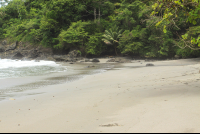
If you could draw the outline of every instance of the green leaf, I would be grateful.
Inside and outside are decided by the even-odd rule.
[[[167,30],[165,29],[162,30],[164,31],[162,32],[167,33]]]

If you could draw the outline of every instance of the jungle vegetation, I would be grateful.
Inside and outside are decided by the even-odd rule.
[[[41,45],[52,48],[56,51],[60,51],[67,52],[71,50],[76,49],[80,51],[82,55],[93,55],[97,56],[106,54],[111,55],[127,55],[143,57],[158,58],[165,58],[174,57],[174,55],[178,55],[184,58],[200,56],[200,9],[199,0],[9,0],[11,1],[6,0],[3,2],[1,0],[0,15],[0,40],[7,39],[11,42],[16,41],[29,42],[35,45]]]

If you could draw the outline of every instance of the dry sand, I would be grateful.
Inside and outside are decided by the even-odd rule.
[[[169,132],[200,132],[200,72],[200,59],[184,59],[180,60],[164,61],[151,62],[156,66],[148,67],[145,66],[147,62],[142,61],[133,63],[123,63],[124,67],[108,71],[104,73],[100,74],[91,75],[79,80],[68,83],[43,87],[37,90],[49,90],[49,93],[29,96],[13,100],[6,101],[0,104],[0,132],[12,132],[16,133],[20,132],[43,132],[57,132],[55,133],[64,132],[77,132],[81,133],[85,132],[98,133],[113,132],[117,133],[126,132],[128,133],[145,132],[149,133],[154,132],[160,132],[164,133]],[[100,61],[105,63],[105,58]]]

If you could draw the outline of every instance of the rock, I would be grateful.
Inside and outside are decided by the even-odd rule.
[[[71,58],[75,58],[79,56],[80,56],[80,52],[77,50],[72,50],[74,51],[70,51],[68,54],[69,57]]]
[[[17,42],[14,42],[14,43],[8,46],[5,51],[14,50],[17,46]]]
[[[30,49],[28,56],[26,57],[31,58],[37,58],[39,54],[38,54],[37,50],[33,49],[31,51]]]
[[[44,60],[53,61],[57,61],[52,57],[48,57]]]
[[[179,59],[180,59],[180,56],[176,55],[175,54],[174,58]]]
[[[4,46],[0,44],[0,52],[4,52],[5,51],[5,47]]]
[[[2,42],[1,44],[4,46],[7,45],[7,41],[5,40],[3,41]]]
[[[151,63],[147,63],[149,64],[146,64],[146,66],[153,66],[155,65]]]
[[[100,62],[99,59],[95,58],[94,59],[93,58],[91,62]]]
[[[90,65],[85,68],[87,68],[96,67],[94,65]]]
[[[57,61],[74,62],[75,62],[81,59],[82,58],[78,56],[80,56],[80,54],[78,50],[74,50],[70,52],[66,55],[54,55],[53,58]]]
[[[72,62],[68,63],[71,64],[75,64]]]
[[[106,61],[107,62],[115,62],[115,59],[113,58]]]
[[[57,61],[64,61],[65,60],[64,56],[60,55],[54,55],[53,58]]]
[[[12,59],[22,59],[24,56],[19,52],[17,52],[17,53],[13,55]]]

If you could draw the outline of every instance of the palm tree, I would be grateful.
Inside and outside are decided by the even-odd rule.
[[[118,55],[117,52],[117,46],[119,38],[123,35],[121,34],[123,30],[121,29],[120,31],[117,26],[114,26],[108,30],[105,30],[105,34],[102,36],[105,38],[101,39],[105,42],[105,44],[109,45],[113,45],[115,50],[116,55]]]

